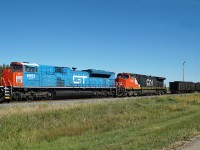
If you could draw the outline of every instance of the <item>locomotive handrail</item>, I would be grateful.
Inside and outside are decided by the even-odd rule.
[[[74,88],[79,87],[80,88],[84,87],[97,88],[111,88],[115,86],[108,85],[94,84],[69,84],[69,86]],[[65,85],[64,87],[66,87]]]
[[[2,76],[1,79],[1,85],[3,80],[4,84],[5,87],[6,85],[6,83],[4,78]]]
[[[9,86],[12,86],[11,82],[8,78]]]
[[[2,76],[1,79],[1,86],[2,84],[2,80],[4,84],[4,86],[7,86],[6,82],[4,78]],[[9,85],[8,86],[12,86],[11,82],[8,78]]]

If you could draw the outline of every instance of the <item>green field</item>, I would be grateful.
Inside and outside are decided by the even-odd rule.
[[[155,98],[132,100],[119,100],[112,102],[101,102],[90,104],[85,103],[59,106],[55,106],[44,104],[32,107],[13,107],[15,108],[0,107],[0,150],[19,149],[37,149],[60,150],[64,149],[77,150],[92,150],[96,149],[100,150],[104,149],[113,150],[119,149],[129,150],[161,149],[165,147],[168,147],[176,141],[184,140],[199,133],[200,129],[200,94],[190,94],[192,95],[172,96],[164,96]]]

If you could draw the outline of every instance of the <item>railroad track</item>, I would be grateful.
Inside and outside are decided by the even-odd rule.
[[[113,97],[107,98],[90,98],[68,99],[50,100],[42,100],[24,101],[15,101],[8,103],[4,103],[0,104],[0,107],[13,107],[17,106],[31,107],[39,105],[61,105],[70,104],[87,103],[92,103],[103,102],[107,102],[121,100],[125,100],[129,99],[134,100],[144,98],[150,98],[159,97],[168,96],[166,95],[155,95],[151,96],[146,96],[128,97],[121,97],[111,98]],[[183,94],[169,94],[172,95],[179,96]],[[183,95],[187,95],[189,94],[185,94]]]

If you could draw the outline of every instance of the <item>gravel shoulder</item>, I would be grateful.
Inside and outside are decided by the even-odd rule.
[[[199,134],[189,139],[181,141],[178,141],[174,143],[170,146],[167,148],[162,149],[165,150],[200,150],[200,132]]]
[[[67,99],[55,100],[51,100],[35,101],[37,100],[33,101],[22,101],[7,103],[0,104],[0,107],[4,107],[8,108],[15,107],[33,107],[39,105],[64,105],[69,104],[69,105],[73,104],[86,103],[92,103],[105,102],[116,101],[129,99],[134,100],[144,98],[152,98],[157,96],[144,96],[142,97],[131,97],[115,98],[93,98],[77,99]]]
[[[175,150],[200,150],[200,133],[199,135],[187,141],[183,142],[184,144],[180,147]]]
[[[0,104],[0,107],[9,107],[7,108],[19,106],[20,107],[31,107],[39,105],[59,105],[70,104],[87,103],[91,103],[104,102],[117,101],[122,100],[122,101],[127,99],[134,100],[140,99],[143,98],[150,98],[159,97],[168,96],[166,95],[155,95],[153,96],[147,96],[129,97],[123,97],[111,98],[113,97],[107,98],[90,98],[74,99],[70,99],[52,100],[45,100],[23,101],[19,101],[7,103],[4,103]],[[182,94],[175,94],[177,95],[171,94],[172,95],[176,96],[180,96]],[[183,94],[186,95],[188,94]]]

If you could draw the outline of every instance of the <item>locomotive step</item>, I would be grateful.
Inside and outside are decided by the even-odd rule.
[[[4,87],[4,99],[11,99],[12,91],[11,92],[11,87]]]
[[[5,99],[11,99],[11,97],[10,96],[6,96]]]

